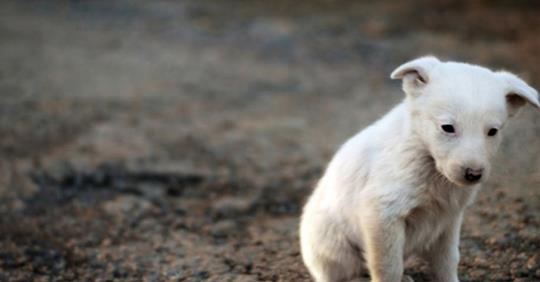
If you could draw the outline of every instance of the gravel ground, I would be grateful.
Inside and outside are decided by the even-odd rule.
[[[402,98],[399,83],[388,80],[389,72],[403,61],[427,53],[516,71],[539,88],[540,8],[533,0],[510,6],[509,2],[471,2],[351,1],[135,1],[0,1],[0,248],[0,281],[310,281],[299,255],[297,227],[301,207],[332,154],[344,140],[385,113]],[[510,125],[492,178],[466,216],[462,234],[460,273],[461,281],[540,281],[540,114],[529,108]],[[418,281],[428,281],[425,263],[413,261],[406,271]]]

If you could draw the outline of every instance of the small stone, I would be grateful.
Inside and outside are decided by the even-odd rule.
[[[117,197],[110,201],[104,203],[103,207],[106,212],[114,216],[119,216],[132,217],[135,215],[141,214],[145,212],[151,208],[152,204],[143,198],[129,195],[123,195]]]
[[[485,270],[481,269],[477,269],[475,270],[471,270],[469,274],[471,278],[478,279],[479,279],[485,276],[486,272]]]
[[[238,227],[234,221],[230,220],[226,220],[215,223],[212,227],[211,230],[211,234],[214,236],[220,236],[225,237],[229,234],[235,232]]]
[[[252,205],[252,201],[250,199],[240,198],[229,197],[225,197],[214,203],[213,208],[214,212],[219,216],[226,217],[230,217],[246,213],[250,209]]]

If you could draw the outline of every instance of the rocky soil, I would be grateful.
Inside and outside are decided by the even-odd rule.
[[[332,154],[344,140],[385,113],[402,99],[399,83],[388,80],[389,72],[397,65],[416,56],[428,54],[513,70],[540,88],[539,48],[540,8],[534,1],[506,2],[364,1],[124,1],[1,1],[0,12],[0,281],[310,281],[299,255],[297,227],[301,207]],[[540,281],[540,113],[529,107],[509,127],[492,177],[467,215],[462,233],[460,275],[462,281]],[[406,270],[418,281],[429,281],[425,262],[413,262]]]

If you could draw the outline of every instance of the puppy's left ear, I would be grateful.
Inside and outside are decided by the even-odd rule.
[[[507,89],[505,89],[506,95],[506,99],[508,107],[509,116],[515,116],[519,111],[527,102],[537,108],[540,108],[540,105],[538,96],[538,92],[517,76],[511,73],[503,71],[496,72],[503,80],[506,84]]]
[[[430,56],[426,56],[408,62],[400,66],[394,70],[391,74],[391,79],[402,79],[403,82],[402,87],[406,94],[414,96],[419,96],[421,91],[422,87],[429,83],[430,79],[430,74],[433,68],[437,65],[441,63],[436,57]]]

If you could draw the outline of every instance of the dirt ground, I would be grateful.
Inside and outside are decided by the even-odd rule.
[[[300,259],[297,227],[301,207],[334,151],[344,140],[385,113],[402,99],[399,83],[388,79],[390,71],[405,60],[426,54],[513,70],[540,88],[540,38],[540,6],[532,1],[473,1],[469,2],[353,1],[207,1],[0,1],[0,281],[310,281]],[[509,127],[492,176],[467,214],[462,232],[460,274],[461,281],[540,281],[540,113],[529,106]],[[406,271],[418,281],[429,281],[425,263],[415,261]]]

